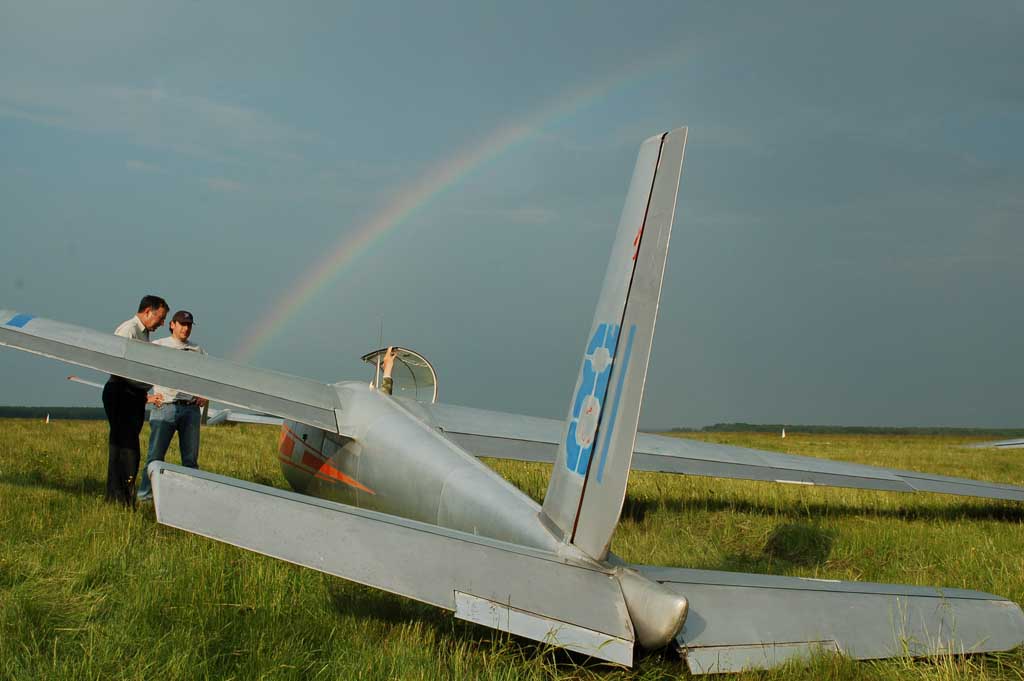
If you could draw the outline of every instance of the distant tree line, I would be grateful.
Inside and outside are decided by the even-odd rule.
[[[105,414],[102,407],[32,407],[10,406],[0,406],[0,418],[18,418],[45,419],[48,413],[51,419],[70,420],[105,420]]]
[[[784,427],[787,433],[820,434],[868,434],[891,435],[907,434],[922,435],[939,435],[988,436],[1010,438],[1024,436],[1024,428],[979,428],[935,426],[929,427],[861,426],[767,424],[753,424],[741,422],[717,423],[713,425],[696,428],[681,427],[673,428],[671,432],[775,432],[780,433]]]

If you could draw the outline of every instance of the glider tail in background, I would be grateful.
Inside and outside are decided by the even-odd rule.
[[[562,531],[564,538],[594,558],[604,559],[621,511],[631,461],[674,214],[687,132],[685,127],[645,140],[640,149],[582,362],[543,507],[544,515]]]

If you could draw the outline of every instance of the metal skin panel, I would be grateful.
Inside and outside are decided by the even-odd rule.
[[[463,448],[477,456],[552,464],[557,453],[557,444],[539,443],[533,441],[492,437],[450,432],[445,432],[446,436]]]
[[[904,492],[919,491],[1024,502],[1024,488],[1013,485],[842,462],[643,433],[638,432],[630,469],[635,470],[738,479]],[[479,456],[551,463],[557,452],[559,434],[564,427],[561,421],[448,405],[428,406],[428,418],[461,446]]]
[[[455,592],[462,592],[547,619],[606,635],[615,657],[605,656],[600,645],[589,654],[629,665],[621,656],[621,642],[633,640],[632,628],[618,582],[612,573],[569,561],[549,553],[334,503],[157,461],[150,466],[158,522],[450,610],[456,610]],[[552,632],[532,630],[545,641]]]
[[[840,462],[650,434],[638,433],[631,468],[635,470],[778,482],[906,492],[919,491],[1024,502],[1024,488],[1011,485]],[[554,460],[564,423],[559,421],[451,405],[423,405],[417,416],[435,425],[460,446],[477,455],[549,463]],[[211,410],[210,424],[228,421],[280,425],[281,419],[267,416]],[[82,342],[116,353],[118,342],[128,344],[125,339],[84,337]],[[76,334],[84,329],[44,319],[30,318],[48,326],[51,338],[57,331]],[[978,444],[971,447],[1024,447],[1024,439]],[[69,375],[68,380],[100,388],[100,384]],[[398,398],[408,409],[416,410],[420,403]],[[17,313],[0,310],[0,319],[9,319]]]
[[[566,427],[564,421],[553,419],[528,416],[441,403],[429,405],[422,405],[422,410],[429,420],[447,433],[460,433],[499,438],[513,439],[552,445],[552,455],[547,461],[553,461],[555,452]]]
[[[1024,488],[1011,485],[847,463],[650,434],[638,433],[631,468],[637,470],[777,482],[905,492],[923,491],[946,494],[1024,501]],[[476,455],[548,463],[554,460],[563,423],[555,420],[443,404],[422,405],[412,400],[397,398],[410,410],[420,409],[418,417],[437,426],[459,446]],[[262,415],[210,410],[209,425],[227,421],[281,425],[281,419]],[[103,385],[69,375],[68,380],[99,388]],[[973,446],[1009,446],[1022,440]],[[330,499],[332,487],[324,485],[324,492]]]
[[[668,133],[664,138],[659,164],[646,216],[634,256],[636,265],[621,326],[619,342],[609,381],[608,407],[602,415],[596,444],[587,475],[576,528],[571,542],[590,555],[601,559],[605,556],[620,515],[627,485],[655,326],[677,197],[687,133],[684,128]]]
[[[0,344],[147,383],[164,385],[229,404],[288,418],[336,432],[337,424],[334,409],[339,406],[334,389],[330,386],[308,379],[251,367],[196,353],[184,353],[173,349],[127,339],[85,328],[34,317],[17,328],[4,322],[19,315],[5,310],[0,314]]]
[[[688,668],[692,674],[716,674],[734,672],[750,669],[767,669],[779,666],[797,658],[809,660],[813,657],[829,654],[837,654],[841,652],[835,641],[812,641],[799,643],[779,643],[768,645],[762,645],[692,648],[686,650],[685,658]]]
[[[280,418],[258,414],[242,412],[238,412],[228,409],[212,410],[207,422],[210,425],[226,422],[246,423],[255,424],[280,426],[284,421]]]
[[[230,409],[219,409],[209,408],[204,425],[216,425],[228,422],[233,422],[280,426],[283,422],[282,418],[246,412],[236,412]],[[77,376],[72,375],[67,377],[67,380],[103,390],[103,384],[83,379]]]
[[[299,436],[314,444],[312,453],[293,443],[288,462],[282,464],[286,474],[296,489],[339,502],[553,552],[574,553],[556,538],[541,518],[539,504],[406,408],[405,401],[396,400],[369,389],[364,383],[348,382],[337,385],[345,428],[353,434],[351,439],[328,437],[317,447],[315,429],[285,423]],[[303,474],[310,466],[300,466],[307,453],[326,474]],[[370,491],[343,481],[343,475]]]
[[[614,242],[611,260],[608,265],[591,328],[587,335],[586,350],[570,402],[569,411],[543,506],[543,512],[564,534],[567,541],[571,540],[575,529],[587,471],[600,434],[599,425],[604,412],[608,385],[608,373],[612,368],[624,309],[634,269],[635,240],[642,229],[661,150],[662,135],[645,140],[640,149]],[[613,332],[615,338],[609,338],[609,331]]]
[[[762,668],[781,664],[792,656],[806,655],[811,649],[830,641],[844,654],[857,659],[1008,650],[1024,643],[1024,614],[1015,602],[979,591],[836,581],[672,568],[633,566],[636,570],[687,597],[691,609],[677,641],[693,673],[735,672],[747,668]]]
[[[552,645],[603,658],[627,666],[631,666],[633,657],[633,644],[631,640],[615,638],[590,629],[554,620],[461,592],[456,592],[455,597],[456,604],[455,617],[503,631],[523,636]]]
[[[940,592],[943,597],[969,600],[1005,600],[998,596],[975,590],[955,588],[938,589],[934,587],[865,582],[854,582],[826,579],[791,577],[785,576],[644,565],[631,565],[631,567],[652,580],[668,584],[674,583],[690,585],[701,584],[719,586],[749,587],[769,589],[833,592],[890,595],[937,596]]]

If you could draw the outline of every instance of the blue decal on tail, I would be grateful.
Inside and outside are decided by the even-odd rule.
[[[606,393],[619,333],[620,326],[600,323],[588,344],[582,370],[581,383],[574,400],[566,441],[566,464],[569,470],[583,476],[587,470],[594,444],[593,438],[596,431]]]
[[[24,314],[19,313],[14,316],[3,324],[7,326],[22,328],[31,320],[34,318],[34,315]]]

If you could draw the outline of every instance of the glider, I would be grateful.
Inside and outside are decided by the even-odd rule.
[[[688,131],[681,128],[648,139],[641,145],[565,421],[552,421],[385,395],[360,381],[325,383],[166,348],[7,310],[0,310],[0,344],[141,381],[169,386],[214,400],[283,418],[278,457],[294,493],[156,461],[150,468],[157,518],[161,523],[448,609],[458,618],[628,666],[638,650],[675,645],[694,674],[776,666],[791,658],[830,650],[860,659],[1009,650],[1024,642],[1024,614],[1014,601],[978,591],[823,580],[627,564],[608,550],[622,508],[630,467],[692,474],[903,491],[922,490],[1022,501],[1024,489],[1014,486],[847,464],[636,433]],[[538,504],[478,460],[473,453],[554,461],[544,503]]]

